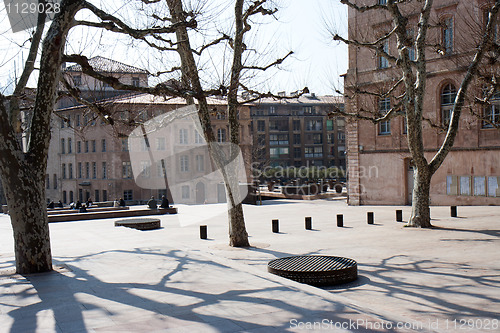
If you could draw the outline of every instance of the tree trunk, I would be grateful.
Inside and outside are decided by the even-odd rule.
[[[229,221],[229,245],[235,247],[249,247],[248,235],[245,227],[243,211],[243,207],[241,203],[240,203],[230,208],[228,213]]]
[[[27,175],[20,169],[17,173],[19,177],[4,181],[4,187],[10,214],[13,231],[15,248],[16,270],[18,274],[38,273],[52,271],[52,261],[49,232],[44,181],[40,176]]]
[[[430,184],[432,175],[428,169],[429,168],[420,168],[416,167],[414,177],[414,185],[412,199],[412,211],[411,216],[407,225],[409,227],[413,227],[428,228],[432,227],[430,220]]]

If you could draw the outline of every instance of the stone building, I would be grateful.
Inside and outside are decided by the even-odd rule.
[[[263,165],[287,167],[315,166],[334,167],[345,169],[345,122],[343,117],[330,118],[327,116],[337,108],[343,109],[343,98],[331,96],[317,96],[312,93],[295,98],[276,99],[270,98],[264,98],[250,105],[254,137],[254,160]]]
[[[74,106],[58,110],[57,116],[65,120],[57,130],[60,143],[50,157],[52,164],[59,163],[60,169],[60,197],[64,203],[91,198],[95,201],[105,201],[123,198],[129,202],[145,201],[152,196],[159,197],[167,195],[178,203],[204,203],[225,202],[225,190],[220,178],[214,177],[210,182],[206,176],[214,171],[202,134],[189,117],[178,119],[169,126],[154,126],[186,106],[183,99],[157,97],[147,94],[133,94],[109,99],[101,103],[114,121],[114,127],[108,124],[85,106]],[[209,103],[214,115],[212,122],[219,143],[227,142],[229,130],[224,115],[228,106],[224,99],[210,98]],[[249,158],[248,152],[251,145],[250,111],[244,106],[239,109],[239,113],[242,156]],[[241,182],[247,182],[248,178],[242,177]],[[134,139],[134,132],[140,135]],[[245,165],[250,165],[250,161],[246,160]],[[145,136],[141,138],[143,127]],[[196,113],[194,119],[199,119]]]
[[[500,96],[498,92],[488,105],[470,104],[472,112],[465,111],[460,121],[459,131],[453,148],[443,164],[433,176],[431,186],[431,205],[500,205],[500,131],[492,125],[500,123]],[[368,121],[350,121],[347,128],[348,181],[349,205],[371,204],[403,205],[412,203],[413,167],[407,144],[405,117],[397,117],[374,125]],[[427,51],[427,83],[424,109],[426,118],[435,125],[446,125],[449,120],[450,106],[455,97],[468,64],[463,59],[474,50],[472,39],[481,34],[490,1],[473,0],[469,1],[435,0],[431,15],[431,22],[435,25],[429,31],[429,44],[439,45],[437,49]],[[356,89],[377,92],[395,82],[395,70],[387,60],[375,51],[349,45],[349,68],[345,77],[345,90],[348,95],[353,93]],[[361,14],[349,7],[349,39],[372,40],[379,38],[392,29],[392,21],[384,10],[368,11]],[[354,98],[346,100],[346,112],[374,111],[383,114],[397,102],[394,98],[376,98],[359,94]],[[444,139],[446,131],[425,123],[423,136],[427,159],[433,158]],[[405,6],[410,26],[417,26],[418,16],[414,6],[421,6],[421,1]],[[394,55],[397,51],[395,36],[382,42],[383,49]],[[384,0],[356,0],[357,5],[386,4]],[[477,96],[481,89],[477,86],[469,90]],[[487,70],[498,70],[496,63]],[[480,119],[471,113],[482,115],[485,119]],[[414,57],[412,48],[409,56]]]

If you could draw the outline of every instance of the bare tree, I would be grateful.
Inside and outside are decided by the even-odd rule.
[[[348,100],[353,100],[359,96],[369,96],[371,100],[391,97],[397,102],[383,114],[371,111],[379,108],[373,106],[363,107],[359,105],[355,112],[336,112],[354,119],[370,121],[376,124],[398,116],[405,116],[407,126],[407,142],[411,156],[415,165],[412,211],[408,226],[417,227],[431,227],[429,206],[430,202],[430,186],[431,178],[441,165],[453,146],[458,131],[460,118],[470,90],[488,53],[498,51],[498,46],[492,41],[500,3],[500,1],[491,1],[486,22],[477,41],[469,37],[467,49],[462,51],[459,57],[466,66],[456,68],[460,73],[461,84],[452,102],[449,121],[444,128],[446,135],[437,152],[429,162],[424,154],[423,124],[428,123],[439,128],[431,119],[426,118],[424,107],[427,91],[429,55],[446,54],[448,45],[441,38],[442,23],[434,22],[431,15],[436,6],[433,0],[412,1],[408,0],[395,0],[377,1],[368,5],[366,1],[341,0],[340,2],[348,6],[350,10],[362,15],[366,18],[371,14],[381,18],[379,25],[385,31],[378,35],[373,31],[351,31],[348,38],[334,34],[333,39],[346,43],[351,47],[372,52],[385,62],[391,66],[391,70],[377,87],[371,89],[346,83],[345,95]],[[391,52],[385,43],[389,40],[395,40],[397,44],[397,52]],[[485,77],[494,91],[497,79],[495,75]],[[410,25],[411,19],[418,21],[415,28]],[[498,70],[496,60],[491,66]]]

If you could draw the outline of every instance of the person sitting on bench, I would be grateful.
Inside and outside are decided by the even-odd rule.
[[[48,204],[47,208],[52,209],[56,206],[55,205],[53,201],[49,201],[51,202]]]
[[[148,208],[153,209],[157,209],[157,202],[154,198],[154,196],[152,196],[150,200],[147,202]]]
[[[162,199],[161,203],[160,208],[169,208],[169,201],[165,196],[164,194],[162,197]]]
[[[122,198],[120,198],[119,201],[119,206],[124,207],[126,206],[126,203],[124,199]]]

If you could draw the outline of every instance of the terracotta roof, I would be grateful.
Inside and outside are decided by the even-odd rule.
[[[147,74],[147,71],[142,69],[125,64],[114,60],[99,56],[97,56],[89,59],[89,63],[95,70],[99,72],[116,73],[136,73]],[[82,72],[82,67],[78,64],[70,66],[65,69],[66,72]]]

